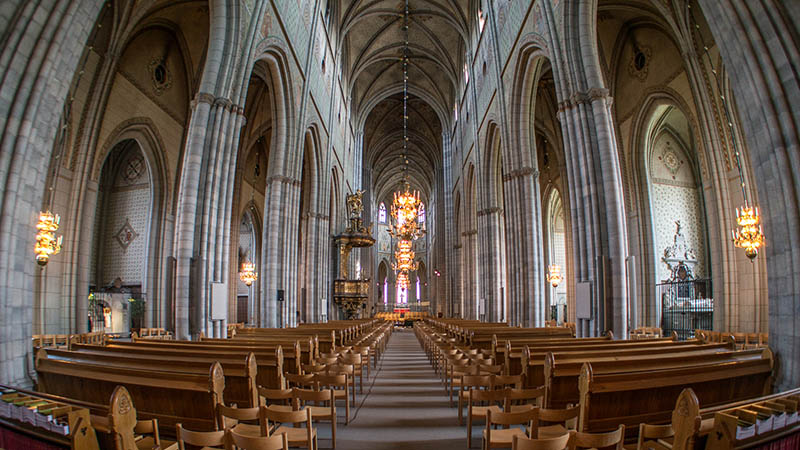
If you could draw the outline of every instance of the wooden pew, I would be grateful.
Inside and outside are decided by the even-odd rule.
[[[206,375],[124,368],[53,359],[49,358],[46,350],[40,349],[36,356],[36,368],[38,376],[38,387],[40,391],[101,405],[109,398],[118,385],[125,386],[137,406],[141,418],[155,418],[165,430],[173,429],[177,423],[182,423],[188,428],[208,431],[217,429],[215,414],[215,405],[223,400],[224,376],[222,366],[218,363],[209,364]]]
[[[628,356],[583,356],[576,358],[567,353],[555,354],[551,352],[546,355],[544,362],[544,384],[547,389],[544,402],[546,408],[566,408],[568,404],[578,404],[580,400],[579,383],[579,377],[584,363],[591,363],[594,375],[627,372],[641,372],[686,366],[760,359],[764,357],[764,350],[728,351],[717,352],[697,351],[693,352],[689,348],[675,353],[652,354]]]
[[[124,368],[147,370],[151,368],[156,368],[160,371],[197,374],[204,375],[208,370],[208,365],[214,362],[200,354],[196,356],[174,355],[146,355],[104,351],[100,350],[47,350],[48,358],[53,359]],[[251,353],[244,358],[214,358],[222,365],[225,377],[224,401],[228,404],[235,404],[245,407],[258,406],[257,365],[255,354]]]
[[[771,351],[765,351],[761,359],[736,361],[641,371],[604,374],[594,374],[592,363],[583,363],[579,379],[580,409],[578,431],[595,432],[610,431],[623,424],[635,431],[639,423],[663,423],[668,421],[678,397],[684,388],[691,387],[702,404],[713,406],[768,394],[771,389],[773,360]]]
[[[579,346],[565,347],[550,347],[544,346],[533,349],[527,348],[523,351],[520,363],[521,373],[525,375],[526,386],[535,387],[545,384],[544,372],[545,358],[551,352],[559,356],[580,360],[596,357],[616,357],[620,358],[653,355],[669,354],[683,352],[712,353],[734,349],[732,344],[726,343],[702,344],[687,341],[656,343],[649,340],[642,341],[615,341],[606,345]],[[512,360],[512,369],[515,367]],[[511,375],[517,375],[513,371]]]
[[[250,353],[254,354],[257,368],[256,377],[256,385],[273,389],[281,388],[284,384],[284,358],[281,346],[275,349],[231,348],[219,348],[203,349],[199,347],[172,348],[165,346],[154,346],[134,344],[130,345],[121,345],[117,343],[101,347],[80,345],[76,346],[75,350],[81,350],[113,352],[121,354],[156,356],[179,358],[203,359],[207,361],[228,360],[233,359],[244,360]]]

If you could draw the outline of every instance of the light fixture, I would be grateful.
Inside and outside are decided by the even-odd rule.
[[[247,286],[251,286],[253,282],[257,280],[258,276],[255,270],[255,264],[251,262],[244,262],[241,269],[240,276],[241,281],[245,283]]]
[[[402,240],[398,242],[398,249],[395,253],[396,262],[393,267],[395,271],[409,272],[417,269],[417,265],[414,260],[415,254],[413,250],[411,241]]]
[[[36,226],[37,230],[35,251],[37,264],[43,267],[48,263],[50,257],[61,252],[62,236],[55,237],[55,232],[59,229],[60,217],[56,214],[47,211],[40,213],[39,220]]]
[[[751,260],[757,257],[759,248],[764,244],[764,236],[760,224],[760,215],[757,207],[751,207],[746,204],[740,209],[736,208],[736,219],[738,226],[737,230],[731,230],[732,239],[736,247],[744,249],[746,256]]]
[[[765,237],[761,228],[758,207],[750,204],[747,193],[744,173],[741,162],[736,133],[733,127],[733,120],[725,96],[720,93],[720,98],[726,118],[731,138],[744,204],[741,208],[736,208],[736,220],[738,228],[731,231],[732,241],[736,247],[744,249],[746,255],[752,263],[758,255],[759,248],[763,247],[765,243]],[[709,48],[705,43],[699,25],[694,20],[694,16],[690,13],[689,15],[695,27],[717,85],[718,92],[723,93],[723,87],[713,63],[713,59],[709,52]],[[687,2],[687,9],[691,9],[690,2]]]
[[[551,284],[554,289],[563,281],[563,276],[560,265],[556,264],[551,264],[548,268],[548,273],[546,274],[546,278],[547,282]]]
[[[407,289],[409,280],[407,272],[402,271],[398,273],[398,274],[396,282],[397,285],[400,289],[405,290]]]

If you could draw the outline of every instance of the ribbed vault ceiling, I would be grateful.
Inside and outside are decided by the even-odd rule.
[[[365,167],[371,167],[374,199],[383,199],[400,184],[403,173],[402,147],[403,115],[402,103],[404,34],[403,23],[405,1],[401,0],[354,0],[341,2],[340,16],[345,61],[356,123],[363,126]],[[409,0],[408,64],[409,90],[409,175],[412,186],[428,197],[434,188],[437,170],[441,170],[441,140],[442,124],[455,102],[458,77],[461,73],[468,30],[468,2],[463,0]]]

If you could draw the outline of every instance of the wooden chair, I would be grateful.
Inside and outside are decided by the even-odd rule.
[[[349,384],[346,375],[331,375],[319,374],[314,376],[314,381],[317,382],[320,389],[325,388],[333,389],[335,400],[345,400],[345,405],[346,419],[345,424],[349,424],[350,412],[350,405]]]
[[[213,448],[221,449],[226,447],[225,431],[218,431],[202,432],[187,430],[180,423],[176,425],[176,432],[177,442],[164,450],[186,450],[186,445],[210,449]]]
[[[545,393],[545,387],[539,387],[537,388],[526,389],[518,388],[507,388],[506,398],[506,402],[504,405],[504,410],[508,412],[513,412],[526,410],[529,406],[540,407],[542,406]]]
[[[287,382],[289,390],[296,387],[302,388],[306,388],[313,387],[315,383],[314,380],[314,373],[294,374],[289,374],[285,374],[285,378]]]
[[[537,431],[537,425],[539,408],[531,407],[525,411],[511,412],[500,412],[489,410],[487,411],[486,424],[483,434],[483,449],[488,450],[492,448],[511,448],[515,436],[529,437],[527,434],[528,429],[534,435]],[[496,429],[492,428],[496,425],[510,428]],[[522,425],[524,428],[510,427],[513,425]]]
[[[229,430],[225,432],[228,440],[228,448],[232,449],[234,447],[241,450],[288,450],[289,447],[287,434],[283,434],[271,436],[259,436],[255,437],[238,433],[232,430]]]
[[[225,429],[231,429],[240,434],[252,436],[266,436],[269,434],[263,423],[260,419],[260,407],[255,407],[247,408],[229,407],[221,403],[216,406],[219,427]],[[257,424],[247,423],[244,421],[257,422]]]
[[[338,364],[346,366],[351,366],[353,370],[353,386],[355,391],[355,377],[357,376],[359,380],[360,387],[359,388],[360,392],[363,393],[363,366],[362,362],[363,360],[360,354],[349,352],[347,352],[340,355]]]
[[[493,387],[496,389],[509,388],[518,389],[523,388],[524,384],[524,380],[523,375],[495,375],[493,378]]]
[[[458,400],[458,413],[459,425],[463,424],[463,405],[469,401],[469,391],[473,389],[481,389],[488,390],[492,385],[492,377],[489,375],[462,375],[460,382]]]
[[[301,365],[302,369],[305,374],[311,374],[320,373],[324,371],[327,366],[324,364],[312,363],[314,364],[303,364]]]
[[[497,412],[498,413],[502,412],[501,406],[505,401],[507,390],[485,390],[471,389],[468,391],[468,400],[467,405],[468,409],[467,416],[467,435],[468,447],[471,447],[472,439],[472,425],[474,419],[485,420],[489,411]]]
[[[293,389],[270,389],[259,387],[258,390],[259,396],[261,400],[259,405],[265,405],[272,409],[280,411],[290,411],[294,410],[293,405]]]
[[[613,447],[617,450],[624,450],[623,446],[625,434],[625,425],[620,425],[618,429],[614,431],[605,433],[591,433],[572,431],[570,433],[571,437],[570,442],[570,450],[586,448],[600,448]]]
[[[671,450],[672,446],[661,440],[671,438],[675,435],[674,430],[671,424],[663,425],[653,425],[641,423],[639,427],[639,433],[637,443],[637,450]]]
[[[565,450],[569,444],[570,434],[568,433],[558,437],[542,439],[533,439],[525,437],[521,435],[514,435],[512,443],[512,450]]]
[[[579,414],[580,410],[580,406],[577,406],[564,409],[554,409],[540,408],[539,413],[538,439],[554,437],[569,433],[569,431],[576,429]],[[544,422],[546,425],[541,424]]]
[[[154,448],[168,447],[175,443],[172,441],[162,441],[160,438],[157,418],[147,420],[137,420],[136,426],[134,428],[134,432],[136,435],[136,440],[137,448],[144,450],[150,450]]]
[[[317,441],[317,433],[312,424],[312,413],[310,409],[306,408],[300,410],[288,412],[272,410],[265,406],[261,406],[260,411],[261,421],[267,430],[271,430],[270,436],[283,434],[287,436],[288,445],[294,447],[302,447],[314,450],[318,448]],[[283,424],[306,424],[305,428],[299,427],[288,427]],[[279,424],[277,427],[272,426]]]
[[[293,389],[292,395],[296,400],[294,405],[297,410],[303,407],[310,409],[313,421],[331,421],[332,448],[335,449],[336,445],[336,429],[337,415],[335,405],[335,395],[332,389],[317,390]],[[329,406],[322,406],[327,403]]]
[[[346,364],[341,362],[337,364],[330,365],[326,368],[325,373],[331,375],[345,375],[351,388],[352,402],[354,405],[356,402],[355,377],[355,369],[353,364]]]

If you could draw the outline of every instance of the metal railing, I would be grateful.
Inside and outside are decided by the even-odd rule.
[[[713,329],[713,308],[712,287],[710,279],[696,279],[691,280],[657,284],[656,289],[657,297],[661,302],[661,326],[665,336],[670,336],[674,330],[681,340],[689,339],[694,337],[694,329]]]

